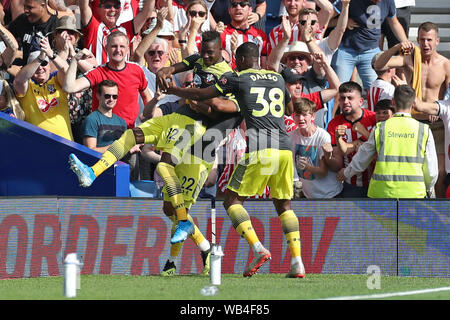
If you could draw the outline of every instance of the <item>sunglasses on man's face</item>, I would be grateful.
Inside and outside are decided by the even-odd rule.
[[[306,20],[301,20],[300,23],[303,27],[306,23],[308,21]],[[316,20],[311,20],[311,26],[316,25],[314,24],[318,21]]]
[[[164,53],[164,51],[158,50],[149,50],[148,52],[149,56],[155,56],[153,55],[158,54],[158,56],[162,56]]]
[[[117,10],[121,8],[121,5],[119,4],[106,4],[102,6],[106,9],[110,9],[113,8]]]
[[[202,18],[206,16],[206,12],[204,11],[200,11],[190,10],[189,13],[190,16],[193,17],[197,16],[197,15]]]
[[[246,1],[242,2],[232,2],[231,5],[232,8],[237,8],[235,7],[240,6],[241,8],[245,8],[244,7],[249,5],[250,3]]]
[[[49,62],[45,60],[46,61],[42,61],[40,65],[42,67],[46,67],[47,66]]]
[[[293,56],[289,56],[288,59],[291,61],[300,60],[298,61],[307,60],[310,59],[305,55],[291,55]]]
[[[107,100],[111,99],[116,100],[117,100],[118,96],[117,94],[112,94],[114,95],[108,94],[104,94],[104,98]]]

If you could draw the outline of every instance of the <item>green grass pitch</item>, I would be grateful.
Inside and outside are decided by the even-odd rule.
[[[286,279],[283,274],[257,274],[250,278],[244,278],[240,275],[234,274],[222,274],[222,285],[218,286],[219,292],[214,296],[204,296],[199,292],[203,287],[211,285],[209,276],[193,275],[178,275],[170,277],[152,276],[94,275],[81,275],[81,288],[77,292],[77,297],[66,300],[208,300],[309,300],[355,296],[375,295],[450,287],[450,278],[433,278],[382,276],[379,283],[381,289],[367,289],[368,275],[353,275],[309,274],[303,279]],[[42,277],[35,278],[0,280],[0,300],[59,300],[66,299],[63,295],[63,277]],[[369,299],[450,300],[450,289],[447,290],[410,295],[379,297],[373,296]]]

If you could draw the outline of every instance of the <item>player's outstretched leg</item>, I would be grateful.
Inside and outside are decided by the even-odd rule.
[[[254,258],[247,268],[244,270],[243,277],[250,277],[256,273],[262,265],[271,259],[271,253],[262,245],[257,236],[256,232],[255,232],[251,223],[249,214],[241,204],[235,204],[228,207],[227,213],[231,220],[234,228],[238,232],[241,237],[245,238],[252,250],[254,254]]]
[[[300,238],[299,225],[298,218],[292,210],[287,210],[279,216],[282,226],[283,232],[287,241],[288,246],[290,251],[291,259],[291,265],[289,273],[285,276],[288,278],[303,278],[305,275],[305,269],[301,257],[301,245]]]
[[[73,154],[69,154],[69,161],[70,167],[75,174],[77,175],[80,185],[84,187],[89,187],[97,177],[110,167],[117,161],[124,157],[136,143],[135,133],[142,137],[143,137],[142,131],[139,127],[134,129],[127,129],[118,140],[114,141],[111,145],[98,161],[91,167],[88,166],[82,162]]]
[[[90,186],[96,178],[96,177],[92,169],[81,161],[75,155],[71,153],[69,156],[69,160],[68,161],[70,165],[70,169],[77,175],[80,186],[84,187],[86,188]]]

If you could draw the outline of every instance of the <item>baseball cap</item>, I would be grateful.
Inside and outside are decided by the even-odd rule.
[[[294,69],[288,68],[284,68],[280,73],[285,81],[285,82],[290,83],[295,83],[299,81],[300,80],[306,80],[306,78],[300,74]]]

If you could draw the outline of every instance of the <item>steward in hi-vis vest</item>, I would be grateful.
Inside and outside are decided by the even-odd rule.
[[[377,124],[374,134],[375,136],[376,150],[378,155],[374,171],[369,184],[368,195],[371,198],[424,198],[426,195],[426,187],[424,181],[424,175],[423,171],[425,151],[429,133],[429,126],[414,119],[410,116],[406,114],[396,114],[392,118]]]
[[[438,163],[434,139],[429,126],[416,120],[411,117],[411,109],[415,100],[415,91],[408,85],[401,85],[396,88],[392,102],[395,108],[396,112],[392,118],[379,122],[371,133],[368,140],[362,144],[350,163],[345,169],[341,169],[336,176],[338,180],[343,181],[356,173],[364,171],[372,162],[377,155],[374,171],[370,179],[368,191],[368,197],[373,198],[424,198],[433,194],[433,190],[438,176]]]

